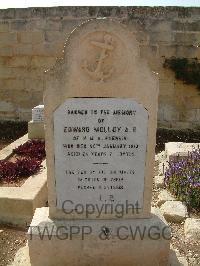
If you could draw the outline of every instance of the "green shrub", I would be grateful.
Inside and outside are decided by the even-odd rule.
[[[199,63],[197,58],[191,59],[190,60],[186,58],[179,58],[171,57],[173,58],[166,59],[163,66],[172,69],[175,73],[175,78],[181,80],[187,84],[191,84],[196,85],[199,90],[200,88],[200,63]]]

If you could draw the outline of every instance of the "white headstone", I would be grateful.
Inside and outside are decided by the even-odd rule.
[[[81,26],[82,30],[75,31],[62,61],[58,61],[55,67],[46,73],[44,102],[45,106],[45,132],[47,156],[49,204],[51,217],[60,219],[64,218],[68,219],[75,218],[80,219],[86,217],[85,213],[76,216],[65,213],[63,209],[76,209],[76,204],[94,204],[101,207],[103,203],[112,203],[114,208],[117,204],[122,204],[125,208],[129,203],[141,209],[138,213],[129,212],[124,217],[148,218],[151,214],[151,201],[155,140],[157,120],[157,107],[158,87],[157,78],[151,72],[148,66],[141,58],[135,37],[119,24],[111,21],[97,20]],[[106,218],[116,218],[115,214],[110,216],[104,211]],[[72,205],[67,204],[63,205],[67,201],[74,201]],[[96,218],[96,214],[88,218]]]
[[[104,99],[93,98],[89,99],[68,99],[54,112],[54,129],[55,165],[56,180],[57,200],[57,208],[62,209],[66,200],[71,200],[74,206],[81,203],[85,206],[88,204],[98,204],[100,209],[102,203],[112,203],[113,207],[117,204],[128,204],[138,205],[141,209],[143,206],[144,182],[146,155],[147,137],[148,114],[147,110],[133,99],[116,99],[110,98]]]
[[[35,122],[43,122],[44,120],[44,105],[37,105],[39,106],[35,106],[32,110],[32,121]]]

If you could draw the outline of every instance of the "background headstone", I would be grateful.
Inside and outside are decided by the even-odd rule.
[[[37,105],[39,106],[35,106],[32,110],[32,121],[35,122],[43,122],[44,120],[44,105]]]
[[[28,122],[28,138],[31,139],[44,139],[45,135],[44,130],[44,105],[37,105],[39,106],[35,106],[32,110],[32,120]]]

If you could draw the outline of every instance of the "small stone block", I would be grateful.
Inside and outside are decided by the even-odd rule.
[[[44,105],[39,105],[35,107],[32,109],[32,121],[35,122],[39,122],[39,123],[44,121]]]
[[[176,200],[167,190],[163,190],[159,193],[158,198],[157,204],[159,207],[167,201],[174,201]]]
[[[161,206],[160,210],[163,215],[168,222],[172,222],[179,223],[183,221],[188,215],[186,206],[180,201],[167,201]]]
[[[187,218],[184,225],[184,231],[185,237],[187,240],[200,241],[200,219],[192,218]]]
[[[28,123],[28,138],[31,139],[43,139],[45,138],[44,123],[42,122],[35,122],[31,121],[29,122]]]
[[[156,187],[159,188],[163,188],[164,186],[164,176],[155,176],[154,180],[155,184]]]
[[[58,220],[49,218],[49,208],[38,208],[35,213],[28,233],[29,237],[28,243],[29,247],[30,261],[32,266],[69,265],[77,266],[84,265],[103,266],[101,265],[118,266],[127,265],[125,266],[142,265],[154,266],[157,265],[168,265],[169,252],[170,248],[170,229],[160,213],[158,209],[153,209],[152,214],[150,219],[99,220]],[[137,233],[134,240],[133,235],[137,229],[145,232],[142,238]],[[103,227],[108,229],[108,233],[106,236],[102,230]],[[48,237],[47,231],[51,233],[51,238]],[[105,237],[109,238],[105,241]],[[85,235],[83,231],[85,229]]]
[[[177,250],[171,249],[170,252],[169,261],[169,265],[172,266],[188,266],[188,263],[186,258],[181,256],[180,255],[179,251]]]

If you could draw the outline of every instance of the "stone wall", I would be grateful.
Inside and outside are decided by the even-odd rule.
[[[62,57],[64,42],[72,30],[79,24],[87,19],[101,17],[108,17],[117,19],[123,23],[136,35],[140,45],[141,56],[147,59],[152,70],[159,74],[160,85],[159,106],[158,120],[159,126],[163,126],[175,128],[200,128],[200,93],[195,86],[189,86],[180,81],[176,80],[172,71],[163,68],[163,61],[171,56],[193,58],[200,58],[200,8],[158,7],[151,8],[149,7],[55,7],[51,8],[37,8],[0,10],[0,120],[29,120],[31,117],[31,108],[38,104],[42,103],[43,87],[43,74],[44,70],[52,66],[55,62],[57,57]]]

